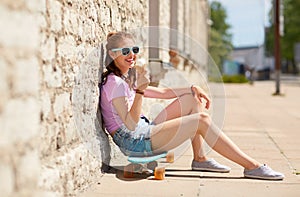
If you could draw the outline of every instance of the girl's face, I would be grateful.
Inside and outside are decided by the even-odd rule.
[[[133,40],[129,38],[125,38],[120,44],[118,47],[118,50],[114,51],[109,51],[110,56],[114,59],[115,65],[119,68],[122,73],[123,74],[127,73],[129,69],[133,67],[135,64],[135,60],[136,62],[137,55],[133,53],[132,48],[133,46],[134,48],[135,44]],[[122,52],[121,48],[129,48],[131,49],[128,55],[123,55]]]

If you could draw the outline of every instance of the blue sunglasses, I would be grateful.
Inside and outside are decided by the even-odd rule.
[[[122,53],[122,55],[127,56],[130,52],[131,50],[134,54],[138,54],[139,52],[139,48],[138,46],[134,46],[134,47],[117,48],[112,49],[110,50],[114,52],[119,51],[123,52]]]

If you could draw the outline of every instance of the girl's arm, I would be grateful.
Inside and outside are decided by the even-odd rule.
[[[137,80],[137,88],[134,100],[132,106],[130,107],[127,97],[119,97],[112,100],[112,102],[118,114],[125,125],[129,130],[135,130],[136,125],[139,121],[142,110],[142,102],[145,90],[148,86],[149,82],[150,82],[147,76],[147,71],[143,68],[139,68],[139,70],[137,70],[138,75]]]
[[[206,106],[204,106],[208,109],[210,106],[210,99],[203,89],[201,87],[192,85],[191,87],[181,88],[159,88],[151,86],[148,86],[145,90],[145,97],[152,98],[166,99],[170,99],[175,98],[181,96],[185,94],[193,94],[194,97],[198,99],[201,103],[203,102],[202,100],[203,98],[206,102]]]
[[[185,94],[192,94],[192,91],[190,87],[180,88],[159,88],[151,86],[148,86],[146,90],[145,91],[145,97],[152,98],[166,99],[170,99],[178,97]]]
[[[144,97],[140,94],[136,94],[133,103],[130,109],[128,99],[127,97],[119,97],[112,100],[112,102],[118,114],[125,125],[129,130],[135,130],[135,128],[140,118],[140,116],[142,109],[142,97]]]

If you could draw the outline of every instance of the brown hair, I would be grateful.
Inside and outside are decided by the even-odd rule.
[[[112,73],[113,73],[117,76],[122,77],[122,74],[118,67],[115,65],[114,61],[109,54],[109,50],[113,49],[114,48],[118,48],[121,41],[126,38],[132,39],[134,42],[134,38],[130,33],[124,32],[109,32],[107,36],[106,53],[105,62],[105,66],[107,70],[106,72],[102,73],[101,78],[101,82],[103,86],[105,84],[107,80],[107,76]],[[129,70],[128,75],[127,82],[131,88],[134,88],[135,74],[135,68],[134,70],[133,68]]]

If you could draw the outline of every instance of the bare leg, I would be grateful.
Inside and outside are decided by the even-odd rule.
[[[193,139],[190,140],[192,140],[192,144],[194,159],[196,161],[203,162],[201,161],[206,161],[208,159],[205,154],[204,149],[204,147],[203,142],[204,144],[203,137],[200,135],[195,135]]]
[[[164,122],[165,121],[184,116],[204,111],[204,109],[201,103],[190,94],[186,94],[188,95],[184,95],[173,102],[168,106],[158,115],[154,121],[155,124],[159,124]],[[203,148],[203,139],[201,135],[195,135],[195,136],[191,138],[193,150],[194,160],[197,161],[205,161],[208,159],[205,155]],[[183,106],[184,103],[184,108]]]
[[[179,100],[174,102],[166,109],[167,111],[172,109],[175,110],[175,114],[163,112],[153,121],[157,124],[153,129],[151,135],[152,145],[154,152],[168,151],[178,146],[188,139],[192,138],[196,135],[200,135],[207,141],[208,145],[212,147],[215,151],[229,159],[239,164],[247,169],[252,169],[256,168],[261,164],[256,161],[248,156],[244,153],[222,132],[215,126],[211,123],[211,119],[207,114],[203,113],[196,113],[191,109],[187,107],[185,109],[178,107],[174,106],[180,104]],[[178,114],[178,110],[183,114],[191,114],[184,116],[180,117],[176,117]],[[181,97],[181,102],[185,99],[189,99],[189,95]],[[199,145],[197,140],[195,139],[196,144],[193,145],[194,149]],[[193,152],[196,158],[199,153],[199,148],[197,153]]]
[[[211,123],[207,133],[206,133],[204,138],[209,145],[217,152],[227,158],[231,160],[247,169],[253,169],[259,167],[261,164],[252,158],[250,157],[242,151],[240,149],[233,141],[229,138],[213,123]]]
[[[175,100],[169,105],[160,113],[158,115],[154,120],[153,122],[156,124],[159,124],[164,122],[170,120],[180,117],[203,111],[203,106],[202,108],[201,103],[196,100],[195,97],[192,96],[192,94],[185,94]]]

